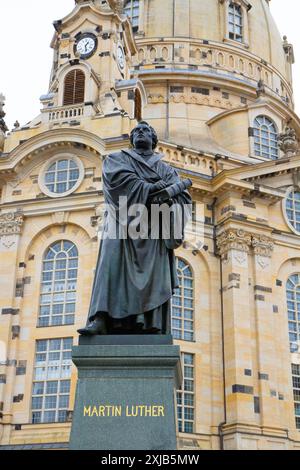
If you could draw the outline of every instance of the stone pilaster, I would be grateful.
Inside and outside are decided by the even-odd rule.
[[[1,424],[0,426],[1,444],[9,443],[10,426],[12,419],[12,399],[15,376],[15,365],[17,341],[12,339],[12,326],[17,324],[18,310],[16,295],[18,260],[18,249],[24,220],[22,214],[17,213],[6,213],[0,215],[0,283],[1,287],[0,306],[0,341],[1,345],[5,345],[4,352],[5,357],[0,358],[0,374],[2,378],[0,384],[0,400],[3,404]],[[10,351],[6,355],[5,351]]]
[[[226,391],[227,424],[238,423],[254,423],[253,390],[253,377],[244,371],[252,370],[251,336],[250,293],[249,286],[249,265],[248,260],[251,243],[251,235],[243,230],[237,229],[229,229],[220,233],[217,239],[217,243],[222,263],[223,291],[224,344],[226,369],[225,371]]]
[[[258,380],[260,419],[260,424],[268,429],[280,426],[279,393],[278,386],[277,369],[280,363],[280,358],[276,359],[276,340],[274,326],[276,319],[276,309],[273,298],[273,277],[272,256],[274,248],[274,244],[271,238],[262,234],[256,234],[252,236],[253,258],[253,291],[255,309],[256,343],[257,365],[258,368],[256,380]]]

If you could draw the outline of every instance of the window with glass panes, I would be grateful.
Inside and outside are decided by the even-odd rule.
[[[276,127],[272,120],[267,117],[262,115],[257,117],[254,122],[254,147],[255,155],[258,156],[270,159],[277,159],[279,151],[278,150],[278,136],[277,132]]]
[[[177,406],[178,428],[179,432],[190,433],[194,433],[194,416],[195,396],[194,391],[194,354],[182,353],[181,357],[183,369],[183,384],[180,390],[177,391]]]
[[[292,364],[292,372],[293,388],[294,400],[295,416],[296,426],[300,431],[300,365],[296,364]]]
[[[287,194],[285,206],[286,210],[286,215],[289,222],[296,231],[300,234],[300,192],[295,190],[292,190]]]
[[[70,190],[75,186],[79,179],[80,174],[78,165],[74,160],[70,159],[60,159],[51,164],[45,173],[44,179],[45,185],[49,191],[55,194],[61,194],[66,192]]]
[[[177,270],[179,281],[179,288],[176,289],[173,297],[172,298],[172,334],[174,338],[189,341],[194,341],[194,280],[192,271],[190,265],[183,260],[178,258],[177,261]]]
[[[242,10],[241,6],[233,2],[232,1],[229,5],[229,38],[236,41],[242,42],[243,40],[243,19]]]
[[[289,337],[290,345],[290,352],[297,352],[299,348],[300,334],[300,273],[291,275],[287,281],[286,290],[287,301],[288,317]]]
[[[78,251],[76,247],[72,242],[65,240],[61,240],[51,245],[47,250],[43,259],[41,289],[39,315],[38,322],[38,326],[43,327],[74,324],[75,316],[78,263]]]
[[[132,25],[133,31],[136,32],[138,31],[139,19],[139,0],[128,0],[125,2],[124,13],[124,14],[128,16],[130,18]]]
[[[70,385],[71,369],[71,352],[73,340],[72,338],[44,340],[38,340],[36,344],[36,351],[34,369],[34,373],[31,408],[32,418],[32,423],[66,422],[69,408]]]

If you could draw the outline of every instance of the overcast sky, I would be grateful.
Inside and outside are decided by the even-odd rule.
[[[52,50],[50,44],[54,31],[52,22],[63,17],[71,11],[74,5],[74,0],[20,0],[8,1],[0,0],[0,90],[6,97],[6,121],[10,129],[17,118],[22,125],[39,114],[40,108],[39,97],[47,92],[52,62]],[[299,32],[300,0],[271,0],[270,6],[282,36],[286,34],[290,42],[294,45],[296,60],[294,67],[294,85],[296,100],[297,112],[300,113],[300,36]]]

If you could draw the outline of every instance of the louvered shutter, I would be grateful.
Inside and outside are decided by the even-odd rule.
[[[78,104],[84,102],[85,80],[85,74],[80,70],[77,69],[70,71],[67,75],[65,79],[64,90],[64,95],[63,104],[64,106]]]

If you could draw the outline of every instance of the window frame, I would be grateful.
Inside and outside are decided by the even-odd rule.
[[[77,300],[78,288],[79,255],[78,249],[76,245],[72,240],[62,239],[54,242],[49,245],[43,254],[40,281],[39,308],[37,328],[44,328],[66,326],[70,326],[75,324],[76,304]],[[49,253],[53,246],[59,243],[63,246],[65,242],[69,243],[76,249],[77,255],[75,256],[68,256],[59,260],[57,256],[53,257],[53,269],[44,270],[44,265],[48,263],[52,263],[52,261],[47,259],[47,254]],[[63,311],[58,314],[53,314],[53,307],[56,305],[63,305]],[[64,291],[55,291],[55,285],[64,282]],[[49,305],[49,315],[41,315],[41,309]],[[66,284],[69,282],[75,282],[76,285],[75,289],[66,289]],[[57,268],[57,262],[66,260],[66,268]],[[64,300],[55,302],[55,296],[61,293],[64,295]],[[66,312],[68,304],[75,304],[74,312]],[[63,272],[67,273],[63,279],[56,279],[56,273]],[[69,279],[68,275],[69,271],[76,271],[76,278]],[[47,274],[52,272],[51,281],[43,280],[44,274]],[[74,299],[68,302],[67,295],[68,292],[74,292]],[[49,293],[43,291],[43,286],[50,284],[51,282],[51,288]],[[47,295],[51,297],[49,302],[42,303],[42,297]],[[56,317],[61,317],[63,318],[61,323],[53,323],[52,320]],[[50,318],[48,324],[40,324],[41,320],[46,317]],[[74,260],[76,258],[76,267],[70,267],[70,261]],[[69,323],[65,321],[66,317],[70,317],[74,317],[72,322]],[[65,251],[67,255],[71,248]],[[61,253],[63,250],[56,253]]]
[[[249,48],[249,26],[248,11],[252,8],[249,2],[245,0],[219,0],[222,8],[224,33],[223,34],[224,38],[224,42],[227,43],[244,48]],[[232,3],[237,5],[241,7],[243,29],[242,34],[242,40],[238,41],[230,38],[229,23],[229,7]]]
[[[81,184],[84,178],[84,167],[82,162],[80,158],[73,154],[65,153],[60,153],[47,160],[47,161],[42,168],[39,174],[38,181],[39,186],[42,192],[46,195],[52,198],[59,198],[67,196],[71,194],[77,190]],[[74,162],[77,166],[79,171],[79,175],[78,179],[76,183],[73,187],[66,191],[61,193],[55,193],[49,190],[45,182],[45,177],[47,172],[51,166],[59,160],[70,160]]]
[[[251,148],[254,158],[263,159],[263,161],[277,161],[280,157],[280,151],[278,143],[278,139],[279,131],[278,127],[275,121],[268,114],[257,114],[253,117],[252,124],[252,131],[251,135],[252,139],[252,144]],[[256,155],[256,145],[260,145],[260,153],[264,153],[261,150],[263,146],[263,139],[261,134],[262,130],[263,123],[260,127],[256,127],[256,122],[259,118],[263,118],[268,120],[274,127],[275,132],[273,132],[277,138],[277,153],[276,157],[272,153],[271,138],[272,132],[268,129],[268,151],[269,157],[262,155]],[[257,142],[257,138],[256,131],[259,131],[260,135],[259,136],[259,142]]]
[[[63,353],[66,352],[71,353],[72,347],[68,349],[64,349],[63,342],[66,340],[71,340],[73,345],[74,340],[73,337],[68,336],[68,337],[37,339],[35,343],[35,348],[33,362],[33,370],[30,407],[30,420],[31,424],[39,424],[62,423],[68,422],[68,413],[70,408],[72,371],[72,361],[71,357],[67,359],[63,359]],[[53,364],[59,362],[60,372],[60,378],[53,378],[35,379],[35,373],[36,369],[43,366],[37,366],[37,354],[41,355],[46,354],[46,361],[39,364],[45,364],[43,367],[48,371],[50,361],[48,359],[50,354],[59,351],[60,355],[60,360],[52,360]],[[45,408],[46,399],[51,397],[56,397],[56,406],[53,408]],[[57,382],[57,391],[55,392],[47,393],[47,385],[50,381],[52,383]],[[68,396],[68,406],[59,407],[59,400],[61,396]],[[55,412],[55,419],[52,421],[43,419],[45,412]],[[69,382],[69,388],[68,392],[61,392],[60,386],[61,382]],[[34,393],[34,388],[35,384],[40,384],[43,383],[43,393]],[[60,349],[50,349],[50,341],[60,341]],[[63,366],[67,366],[69,371],[68,377],[61,377],[61,369]],[[42,400],[41,406],[33,409],[33,399],[38,398]],[[46,342],[46,351],[38,351],[38,343]],[[33,413],[41,413],[41,417],[40,421],[34,421]],[[66,415],[64,420],[59,420],[59,411],[65,411]]]
[[[183,341],[192,343],[195,342],[195,277],[194,272],[190,263],[186,260],[181,257],[176,257],[176,267],[178,276],[180,282],[181,279],[182,283],[179,283],[179,287],[176,291],[179,289],[180,296],[175,293],[172,298],[171,305],[171,327],[172,335],[175,340]],[[181,322],[181,328],[173,326],[173,321],[180,320]],[[186,287],[184,283],[185,279],[192,281],[192,287]],[[192,318],[185,318],[185,310],[189,310],[192,314]],[[191,272],[191,276],[184,276],[184,271],[187,267]],[[186,297],[184,291],[187,289],[192,291],[191,297]],[[180,261],[185,264],[185,268],[181,270],[178,265]],[[185,304],[185,300],[191,301],[192,307],[187,307]],[[191,324],[191,329],[187,330],[185,326],[186,321]],[[185,336],[186,332],[192,335],[192,339],[186,339]],[[173,312],[176,308],[181,312],[174,316]],[[180,337],[176,337],[174,334],[175,331],[180,333]],[[173,303],[174,299],[179,299],[179,303],[175,304]],[[181,271],[181,275],[178,273],[179,269]]]
[[[295,228],[291,221],[290,223],[289,217],[287,213],[287,201],[288,197],[291,192],[296,192],[300,193],[300,190],[296,188],[293,186],[289,186],[286,191],[286,194],[283,200],[282,201],[282,210],[284,217],[286,223],[292,232],[299,236],[300,235],[300,231],[297,231],[296,226]],[[293,210],[295,213],[294,209]]]
[[[176,404],[178,427],[178,432],[185,434],[191,434],[195,433],[196,415],[196,355],[193,353],[185,352],[185,351],[181,353],[181,359],[183,374],[183,381],[181,386],[176,392]],[[185,410],[192,409],[193,411],[193,419],[185,418]],[[185,399],[187,395],[193,395],[193,405],[187,404],[185,403]],[[185,423],[192,423],[192,431],[185,431]],[[184,368],[189,368],[193,370],[192,377],[185,375],[186,369]],[[185,363],[185,356],[189,356],[192,357],[192,364]],[[186,381],[192,382],[192,389],[190,390],[186,389]],[[179,418],[179,407],[181,410],[181,418]],[[180,422],[182,426],[180,430],[180,428]]]

